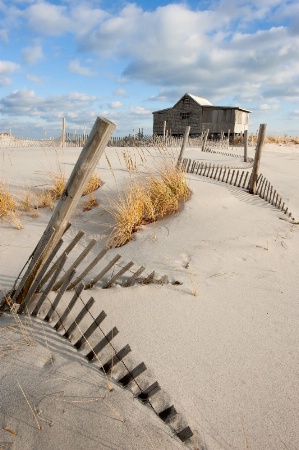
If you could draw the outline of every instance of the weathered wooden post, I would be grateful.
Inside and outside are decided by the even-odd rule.
[[[259,168],[260,164],[262,149],[265,137],[267,124],[260,124],[260,128],[259,129],[257,145],[255,155],[253,167],[249,186],[249,193],[254,194],[256,194],[256,186]]]
[[[184,152],[185,150],[189,135],[190,129],[192,127],[188,126],[185,129],[185,131],[183,141],[180,152],[176,167],[179,169],[181,166],[182,161]]]
[[[165,144],[166,138],[166,121],[164,121],[163,124],[163,141]]]
[[[209,134],[209,129],[207,129],[204,135],[203,139],[202,148],[202,152],[206,151],[205,150],[206,145],[208,136]]]
[[[97,117],[88,139],[76,163],[64,190],[56,206],[46,229],[43,234],[32,255],[32,258],[25,274],[18,288],[14,294],[11,300],[21,303],[38,273],[42,268],[43,264],[49,256],[57,244],[67,228],[71,217],[81,197],[87,182],[94,171],[98,161],[104,151],[109,140],[115,128],[115,124],[104,118]]]
[[[247,162],[247,158],[248,144],[248,130],[245,130],[244,133],[244,162]]]
[[[64,148],[65,146],[65,118],[63,118],[62,121],[62,127],[61,142],[61,147]]]

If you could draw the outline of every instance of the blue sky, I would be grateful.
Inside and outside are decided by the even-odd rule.
[[[148,0],[132,2],[121,1],[79,0],[52,1],[34,0],[0,0],[0,132],[12,130],[15,136],[50,137],[60,135],[62,117],[66,118],[67,132],[90,130],[97,116],[103,116],[117,123],[115,135],[123,136],[143,128],[145,134],[152,134],[152,112],[172,106],[187,92],[206,98],[214,105],[239,106],[251,110],[249,132],[255,133],[260,123],[268,123],[268,134],[298,135],[299,104],[299,4],[297,0],[245,0],[199,1],[175,2]]]

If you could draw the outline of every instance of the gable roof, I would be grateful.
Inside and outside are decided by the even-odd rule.
[[[207,105],[212,106],[212,104],[206,99],[202,97],[197,96],[189,93],[186,93],[184,96],[188,95],[190,97],[196,102],[200,105],[202,106],[203,105]]]

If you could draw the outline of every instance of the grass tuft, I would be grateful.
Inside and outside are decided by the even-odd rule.
[[[16,201],[13,196],[10,192],[7,186],[2,182],[0,182],[0,219],[12,224],[18,229],[23,228],[21,223],[16,214],[17,205]]]
[[[158,220],[169,214],[175,214],[179,209],[180,201],[185,201],[190,198],[191,192],[186,182],[185,175],[182,171],[176,168],[174,163],[164,163],[156,174],[151,174],[147,177],[140,177],[139,179],[132,181],[124,191],[123,195],[119,195],[117,200],[111,203],[108,211],[112,216],[115,223],[108,245],[116,247],[120,247],[130,241],[133,233],[137,231],[144,225]]]
[[[90,194],[102,186],[103,183],[102,182],[96,172],[94,172],[92,176],[90,178],[83,192],[82,196],[86,196],[86,195]]]

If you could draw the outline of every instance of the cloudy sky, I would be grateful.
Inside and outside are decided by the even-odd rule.
[[[117,123],[116,135],[125,135],[142,128],[145,134],[152,134],[152,112],[172,106],[187,92],[207,98],[214,105],[239,106],[251,110],[249,132],[256,132],[260,123],[268,123],[268,133],[298,135],[299,103],[299,0],[209,0],[178,2],[162,0],[139,0],[135,2],[103,0],[52,0],[0,0],[0,131],[9,131],[18,136],[47,137],[60,135],[61,121],[65,116],[68,132],[90,130],[97,115],[103,116]]]

